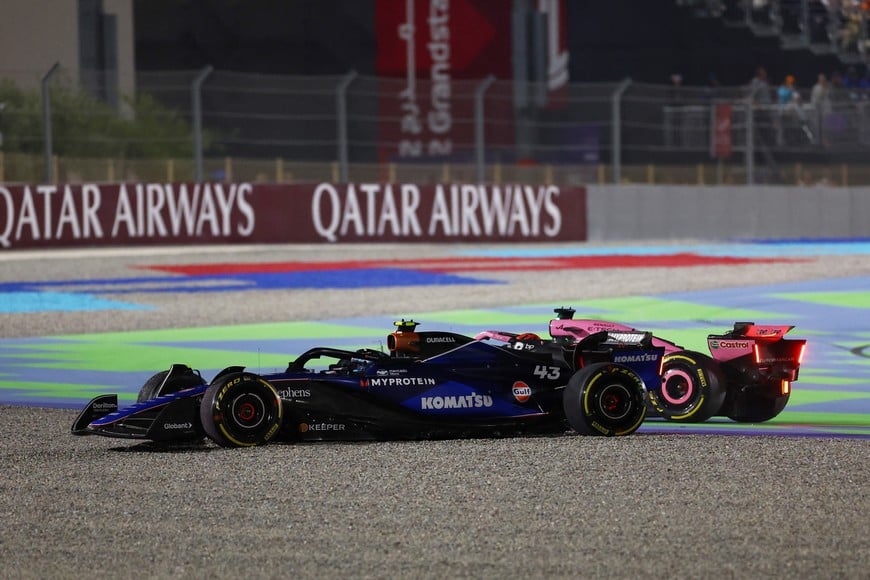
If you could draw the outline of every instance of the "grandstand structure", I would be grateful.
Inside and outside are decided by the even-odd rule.
[[[58,35],[65,44],[29,52],[25,35],[0,60],[0,77],[14,79],[9,64],[16,50],[40,57],[15,74],[47,92],[65,82],[115,104],[126,91],[150,95],[192,124],[190,157],[134,158],[119,139],[116,157],[93,159],[75,155],[76,142],[100,136],[60,135],[53,142],[67,144],[62,152],[0,150],[0,181],[37,182],[49,174],[54,181],[189,180],[309,181],[340,180],[470,181],[540,183],[649,183],[738,184],[749,183],[863,185],[870,183],[870,78],[867,74],[867,6],[855,0],[662,0],[647,2],[576,3],[559,0],[466,0],[453,6],[489,7],[489,12],[469,15],[419,13],[424,8],[446,5],[425,0],[335,0],[319,3],[256,2],[277,12],[240,11],[238,2],[154,2],[133,0],[88,0],[63,18],[79,20],[78,34]],[[462,23],[487,31],[488,42],[432,50],[433,22],[450,22],[452,38],[472,38]],[[796,76],[795,98],[785,105],[776,101],[777,88],[786,76]],[[49,0],[9,0],[20,20]],[[413,30],[419,43],[413,73],[401,48]],[[826,101],[815,100],[812,88],[821,73],[829,80]],[[752,83],[752,74],[763,65],[769,74],[764,92]],[[41,143],[43,128],[33,124],[20,142]],[[0,102],[0,126],[22,112]],[[629,7],[633,18],[621,27],[601,27],[600,21],[618,21]],[[59,62],[61,73],[45,78],[51,62]]]
[[[868,15],[870,4],[863,0],[676,0],[678,5],[691,9],[698,18],[721,18],[730,27],[746,27],[759,37],[770,37],[776,39],[784,50],[808,50],[815,54],[824,55],[832,54],[845,64],[867,65],[870,36],[868,32]]]

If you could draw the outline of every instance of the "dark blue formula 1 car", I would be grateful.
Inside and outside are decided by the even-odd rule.
[[[348,350],[324,347],[313,348],[298,356],[283,373],[257,375],[240,367],[227,367],[208,382],[188,366],[177,364],[149,379],[141,388],[136,404],[119,410],[117,395],[101,395],[92,400],[75,420],[71,433],[168,442],[197,440],[206,436],[223,447],[259,446],[272,441],[419,439],[567,432],[570,428],[581,434],[615,436],[632,434],[645,418],[648,388],[659,388],[664,348],[652,344],[652,334],[638,331],[599,332],[581,340],[543,339],[536,335],[489,331],[473,337],[443,331],[419,332],[415,322],[401,320],[387,338],[388,353],[370,349]]]

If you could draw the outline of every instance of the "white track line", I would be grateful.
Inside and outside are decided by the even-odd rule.
[[[166,256],[200,254],[238,254],[291,249],[295,252],[318,252],[339,247],[335,244],[326,245],[320,244],[266,245],[254,245],[237,244],[233,245],[164,246],[56,249],[0,251],[0,262],[5,262],[52,258],[61,259],[80,259],[116,257]],[[407,244],[352,244],[357,249],[375,248],[385,250],[402,247],[407,248]]]

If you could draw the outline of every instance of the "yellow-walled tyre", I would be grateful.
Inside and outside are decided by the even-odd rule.
[[[224,447],[246,447],[266,444],[274,438],[280,430],[282,419],[282,405],[279,395],[272,385],[259,376],[249,373],[231,373],[220,377],[206,390],[200,409],[200,417],[205,433],[216,443]]]
[[[572,376],[564,392],[563,399],[564,411],[569,424],[578,434],[587,435],[618,436],[631,434],[641,425],[646,413],[646,391],[643,381],[634,371],[622,365],[607,363],[596,363],[583,368]]]

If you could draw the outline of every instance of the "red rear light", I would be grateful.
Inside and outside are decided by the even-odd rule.
[[[797,362],[799,365],[802,364],[803,359],[805,352],[806,347],[806,343],[804,343],[800,348],[797,359]]]
[[[761,363],[761,359],[760,350],[758,344],[759,343],[754,343],[753,346],[754,360],[757,365]]]

